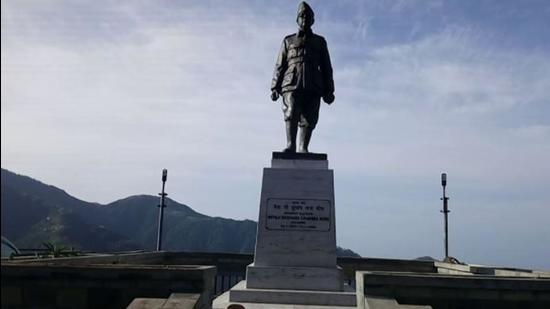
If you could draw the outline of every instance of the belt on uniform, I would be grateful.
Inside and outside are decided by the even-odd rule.
[[[288,65],[296,64],[297,63],[301,63],[305,62],[305,57],[301,57],[302,56],[298,57],[295,57],[288,60]]]

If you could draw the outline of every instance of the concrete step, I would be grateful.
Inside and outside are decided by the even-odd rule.
[[[264,289],[251,289],[246,287],[246,281],[241,281],[230,290],[214,300],[213,308],[220,309],[225,309],[232,304],[238,304],[247,309],[261,309],[265,308],[292,309],[298,308],[302,309],[333,308],[343,309],[356,308],[356,295],[354,291],[324,291],[302,290]]]
[[[372,296],[367,296],[365,299],[367,306],[366,308],[371,309],[430,309],[433,307],[429,306],[407,305],[399,304],[395,299],[387,298]]]
[[[182,293],[172,293],[169,297],[165,299],[159,298],[137,298],[133,300],[127,308],[128,309],[199,309],[203,307],[200,303],[200,294]]]

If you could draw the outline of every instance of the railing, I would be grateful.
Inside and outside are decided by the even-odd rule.
[[[246,267],[253,262],[254,254],[214,253],[190,252],[134,252],[130,253],[104,254],[96,254],[87,256],[51,259],[47,263],[73,264],[126,264],[149,265],[212,265],[217,267],[217,273],[214,280],[214,294],[218,295],[228,290],[246,277]],[[336,262],[343,269],[345,284],[355,288],[355,272],[359,270],[368,271],[386,271],[432,273],[437,273],[437,268],[433,261],[385,259],[371,258],[339,257]],[[30,263],[44,260],[42,259],[24,261]]]
[[[245,279],[245,272],[240,273],[234,272],[236,273],[221,273],[220,275],[219,271],[215,278],[214,288],[214,292],[216,296],[221,294],[226,291],[230,289],[239,282]]]
[[[181,266],[186,265],[216,266],[216,270],[210,266],[211,272],[208,278],[195,286],[204,291],[209,290],[205,299],[211,299],[225,292],[246,277],[246,268],[253,262],[254,256],[250,254],[216,253],[182,252],[122,252],[118,253],[87,253],[81,256],[73,257],[51,258],[30,257],[10,260],[2,260],[2,268],[6,265],[31,264],[40,264],[45,267],[51,266],[64,271],[62,266],[68,266],[67,271],[76,268],[73,266],[90,266],[104,268],[115,266],[123,272],[127,270],[158,268],[160,272],[164,270],[165,265]],[[550,278],[550,273],[510,268],[497,268],[485,266],[460,265],[431,261],[370,258],[338,257],[337,264],[342,268],[345,281],[345,285],[355,288],[355,276],[357,271],[368,271],[383,276],[404,276],[409,272],[408,276],[427,277],[426,274],[462,275],[466,278],[472,275],[477,275],[481,277],[523,277],[519,280],[534,278]],[[402,290],[409,292],[408,288]],[[4,281],[4,269],[2,276]],[[375,290],[368,288],[371,292]],[[113,276],[109,272],[109,277]],[[395,280],[400,284],[400,280]],[[80,275],[77,271],[76,275]],[[380,288],[379,284],[376,288]]]
[[[246,279],[246,267],[253,262],[253,254],[212,253],[168,252],[166,252],[164,258],[164,262],[168,264],[191,265],[215,265],[217,268],[217,275],[215,281],[215,294],[218,295],[228,290],[242,280]],[[437,269],[432,261],[408,260],[368,258],[344,257],[339,257],[336,262],[343,269],[345,285],[355,288],[355,271],[360,270],[369,271],[367,270],[412,272],[435,273]]]

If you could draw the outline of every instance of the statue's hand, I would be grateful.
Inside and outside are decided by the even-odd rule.
[[[277,101],[279,97],[279,93],[275,90],[272,90],[271,96],[271,100],[273,101]]]
[[[324,95],[323,97],[323,101],[328,104],[330,105],[330,104],[334,102],[335,98],[334,94],[331,93],[331,94]]]

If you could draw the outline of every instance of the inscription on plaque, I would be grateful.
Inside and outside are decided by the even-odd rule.
[[[296,230],[319,231],[329,231],[331,224],[331,209],[329,200],[291,199],[284,199],[272,198],[267,200],[266,223],[267,230]]]

